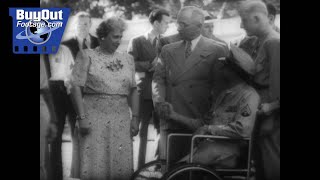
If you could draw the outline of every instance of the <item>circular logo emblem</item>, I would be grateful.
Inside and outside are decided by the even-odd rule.
[[[31,42],[38,45],[43,44],[48,41],[51,35],[51,29],[48,25],[48,22],[45,20],[36,21],[36,22],[31,20],[30,23],[36,25],[34,26],[30,26],[26,28],[25,33],[26,31],[26,36],[30,42]]]

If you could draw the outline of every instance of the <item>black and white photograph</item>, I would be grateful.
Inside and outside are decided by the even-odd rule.
[[[280,0],[40,0],[40,8],[70,8],[70,14],[57,54],[40,54],[40,180],[210,180],[280,180]]]

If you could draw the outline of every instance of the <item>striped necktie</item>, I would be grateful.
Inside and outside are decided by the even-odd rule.
[[[192,51],[191,50],[191,41],[185,41],[186,43],[185,53],[185,57],[186,59],[190,56]]]

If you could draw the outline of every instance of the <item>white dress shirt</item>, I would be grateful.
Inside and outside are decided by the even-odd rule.
[[[58,52],[55,54],[49,55],[49,59],[51,72],[51,76],[50,80],[56,81],[60,80],[66,82],[70,80],[72,71],[72,67],[74,64],[74,60],[71,52],[68,47],[64,45],[60,45]]]
[[[191,51],[193,51],[198,43],[200,39],[202,36],[203,35],[199,35],[199,36],[191,41]]]

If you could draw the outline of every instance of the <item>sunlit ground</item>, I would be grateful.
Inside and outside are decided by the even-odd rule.
[[[214,22],[214,34],[218,37],[222,39],[227,42],[240,38],[245,35],[244,30],[240,28],[240,17],[235,17],[237,18],[225,19]],[[126,51],[129,40],[133,37],[145,33],[150,27],[149,23],[147,19],[142,19],[144,20],[127,21],[128,29],[124,33],[123,39],[118,51]],[[68,128],[66,128],[63,138],[68,141],[63,143],[62,152],[63,150],[64,175],[67,178],[70,174],[71,159],[72,155],[71,153],[72,147],[70,140],[70,133]],[[147,148],[146,161],[148,162],[154,160],[154,155],[156,150],[158,137],[155,130],[151,124],[149,127],[149,131]],[[74,27],[73,22],[72,16],[69,20],[68,26],[65,31],[63,39],[69,39],[74,33],[74,29],[69,27]],[[136,136],[133,143],[134,155],[134,170],[137,166],[137,159],[139,144],[140,139]],[[93,24],[91,30],[90,29],[91,34],[95,35],[95,30],[101,21],[101,19],[93,19]],[[169,28],[165,35],[177,33],[174,23],[171,23]],[[276,19],[276,26],[280,27],[280,15],[278,15]]]

